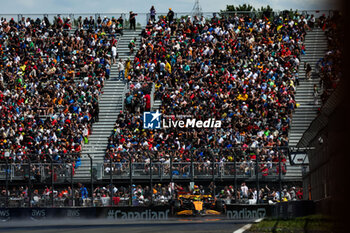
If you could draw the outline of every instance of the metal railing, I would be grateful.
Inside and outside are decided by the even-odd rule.
[[[127,93],[129,88],[129,84],[127,83],[125,83],[124,86],[121,99],[122,103],[122,110],[124,113],[125,109],[125,101],[126,93]]]
[[[45,16],[52,24],[59,16],[64,20],[70,18],[71,25],[76,28],[80,23],[80,16],[81,18],[81,23],[84,24],[84,19],[87,17],[89,20],[91,16],[94,21],[94,27],[97,28],[101,25],[96,24],[99,16],[102,22],[105,17],[110,19],[114,18],[115,19],[122,18],[124,22],[124,29],[129,27],[129,13],[114,13],[61,13],[39,14],[0,14],[0,17],[6,18],[8,21],[12,18],[16,21],[21,21],[19,20],[30,18],[34,20],[38,19],[42,20]],[[236,15],[240,16],[241,15],[252,17],[261,17],[264,12],[260,11],[223,11],[219,12],[202,12],[197,16],[202,16],[206,19],[211,19],[214,15],[217,17],[227,17]],[[327,16],[333,14],[334,10],[297,10],[298,14],[304,16],[311,15],[313,14],[316,18],[324,14]],[[138,27],[142,27],[146,26],[150,18],[150,13],[136,13],[136,23]],[[175,20],[187,19],[189,15],[193,18],[193,12],[175,12],[174,17]],[[288,11],[281,11],[277,10],[270,13],[271,16],[285,15],[287,14],[294,15],[295,11],[290,12]],[[168,12],[157,12],[156,17],[157,20],[162,17],[166,17]]]
[[[155,96],[155,83],[152,83],[152,87],[150,97],[151,95],[150,105],[152,110],[153,108]]]
[[[0,180],[6,180],[6,170],[8,174],[8,178],[10,181],[19,180],[25,180],[29,179],[33,180],[37,182],[45,182],[51,179],[52,174],[52,167],[53,169],[54,182],[59,183],[71,178],[74,174],[73,164],[69,163],[53,163],[51,168],[51,163],[23,163],[19,164],[13,163],[8,165],[4,164],[0,164]]]
[[[203,148],[184,152],[183,156],[190,158],[185,161],[179,161],[178,150],[158,151],[120,152],[121,161],[113,161],[117,157],[112,156],[103,163],[95,163],[90,155],[91,173],[86,177],[76,177],[74,163],[69,162],[65,163],[51,160],[51,163],[7,163],[0,163],[0,179],[6,182],[6,188],[3,187],[0,197],[2,206],[28,207],[39,206],[97,206],[114,205],[117,199],[118,205],[130,205],[134,195],[131,191],[134,186],[135,182],[149,182],[149,187],[153,187],[154,182],[183,182],[210,181],[215,185],[216,181],[228,180],[232,181],[236,190],[238,190],[238,181],[250,181],[259,189],[260,182],[279,182],[280,190],[287,170],[286,164],[282,158],[286,158],[289,152],[289,147],[266,147],[275,151],[275,157],[279,161],[263,161],[260,157],[267,153],[261,148],[238,148],[216,150]],[[112,192],[116,180],[124,180],[128,187],[123,195]],[[94,188],[103,184],[109,179],[107,191],[111,194],[107,196],[99,196],[93,192]],[[83,196],[81,187],[80,182],[87,184],[88,195]],[[11,186],[17,188],[16,182],[22,185],[20,193],[16,192],[10,192]],[[61,188],[72,190],[63,194],[56,191]],[[46,185],[47,191],[38,193],[37,189]],[[198,155],[203,156],[203,160],[194,159]],[[157,201],[157,195],[150,202]],[[165,200],[159,200],[161,205]],[[147,204],[147,202],[138,204]]]
[[[101,172],[103,172],[102,177],[106,178],[110,177],[112,171],[113,179],[128,178],[130,175],[130,170],[132,176],[134,179],[141,178],[148,179],[151,175],[153,179],[203,179],[215,177],[216,178],[233,178],[237,175],[237,178],[254,178],[256,175],[256,162],[218,162],[211,164],[207,162],[173,162],[171,167],[169,162],[153,162],[152,164],[148,163],[134,162],[131,163],[127,161],[127,162],[110,163],[100,164],[102,167]],[[279,162],[258,162],[258,173],[259,177],[278,177],[279,173]],[[284,177],[286,170],[286,165],[282,163],[283,168],[281,172]],[[130,169],[130,163],[131,164],[131,171]]]

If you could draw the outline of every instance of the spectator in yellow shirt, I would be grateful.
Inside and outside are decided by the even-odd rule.
[[[169,62],[167,61],[166,66],[165,64],[165,69],[170,75],[171,73],[171,66]]]

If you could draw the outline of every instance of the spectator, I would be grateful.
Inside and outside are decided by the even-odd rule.
[[[125,71],[124,64],[122,60],[123,59],[119,59],[119,61],[117,65],[118,69],[118,80],[122,79],[124,82],[125,76],[124,78]]]
[[[174,11],[173,13],[172,8],[169,8],[169,10],[167,14],[168,23],[171,24],[173,22],[174,18]]]
[[[129,43],[128,47],[130,51],[130,54],[133,54],[135,47],[135,39],[132,39]]]
[[[113,196],[113,198],[114,206],[118,206],[120,202],[120,197],[118,196]]]
[[[318,103],[319,92],[318,89],[317,84],[314,84],[313,91],[314,100],[314,104],[317,105]]]
[[[137,14],[135,13],[132,12],[134,11],[130,11],[129,17],[130,29],[131,31],[132,29],[136,30],[136,18]]]
[[[153,5],[152,6],[150,10],[150,20],[153,22],[155,22],[156,11]]]
[[[112,50],[112,64],[115,64],[116,63],[117,51],[116,45],[112,45],[111,52]]]
[[[241,184],[241,189],[242,197],[244,198],[248,198],[248,188],[244,182]]]
[[[145,111],[150,111],[151,105],[151,98],[149,94],[147,93],[144,97],[145,101],[144,99],[145,105]]]
[[[299,188],[296,194],[296,195],[298,199],[298,200],[302,200],[303,198],[303,192],[302,188]]]
[[[304,63],[304,67],[306,74],[307,79],[310,80],[311,78],[311,73],[312,69],[310,64],[306,62]]]
[[[80,195],[82,199],[83,203],[84,206],[86,201],[86,200],[88,197],[88,192],[85,186],[84,188],[84,185],[80,184],[79,184],[80,188]]]

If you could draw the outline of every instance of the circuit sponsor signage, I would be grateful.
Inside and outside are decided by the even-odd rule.
[[[140,206],[120,207],[98,208],[97,212],[97,216],[110,219],[123,220],[167,220],[171,215],[171,214],[169,206],[165,205],[165,206],[143,207]]]
[[[271,212],[272,206],[268,205],[227,205],[226,208],[226,217],[229,219],[234,219],[238,220],[245,219],[254,219],[263,218],[269,216],[271,216],[272,210]]]
[[[49,218],[96,218],[96,208],[86,207],[88,208],[72,208],[0,208],[0,219],[4,220],[15,219],[24,219],[39,220],[43,220]]]
[[[107,214],[107,218],[112,219],[131,220],[166,220],[168,219],[170,210],[168,209],[164,211],[153,211],[150,209],[138,212],[139,211],[124,211],[116,209],[117,210],[110,209]]]

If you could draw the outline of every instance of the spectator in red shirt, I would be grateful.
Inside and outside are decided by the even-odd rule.
[[[145,111],[150,111],[151,105],[151,98],[149,94],[146,94],[144,97],[146,105],[145,106]]]
[[[116,207],[118,205],[120,201],[120,197],[118,196],[114,196],[113,198],[113,202]]]

